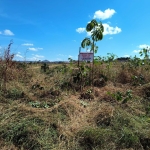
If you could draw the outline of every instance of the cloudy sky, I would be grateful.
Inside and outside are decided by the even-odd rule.
[[[50,61],[63,61],[68,60],[69,56],[73,59],[77,59],[79,48],[83,39],[89,35],[85,30],[87,23],[93,19],[95,19],[102,22],[104,26],[104,36],[102,41],[96,42],[99,48],[98,52],[95,56],[105,56],[109,53],[112,53],[120,57],[137,55],[139,50],[146,46],[150,46],[150,13],[149,8],[150,4],[150,0],[80,0],[54,0],[56,1],[48,0],[23,0],[0,0],[0,49],[1,53],[7,46],[12,39],[13,43],[11,50],[15,55],[15,60],[44,60],[46,59]],[[84,52],[87,50],[83,49],[81,50]]]

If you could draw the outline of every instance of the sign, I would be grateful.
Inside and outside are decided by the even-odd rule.
[[[94,53],[90,52],[83,52],[81,53],[80,51],[79,56],[79,61],[91,61],[92,62],[94,58]]]

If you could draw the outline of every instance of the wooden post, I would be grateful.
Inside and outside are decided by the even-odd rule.
[[[79,58],[81,50],[81,47],[79,47],[79,51],[78,60],[78,68],[79,66]]]
[[[93,46],[93,57],[92,70],[92,85],[94,89],[93,81],[94,79],[93,75],[94,71],[94,48],[96,47]],[[93,41],[93,45],[94,45],[94,39]]]

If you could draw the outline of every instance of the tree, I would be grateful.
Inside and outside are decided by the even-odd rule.
[[[141,57],[142,56],[144,55],[144,59],[147,60],[149,59],[150,48],[149,47],[145,47],[147,48],[143,48],[139,53]]]
[[[87,46],[90,46],[91,47],[91,51],[94,51],[92,52],[97,53],[98,49],[98,45],[97,47],[95,43],[96,42],[103,39],[104,26],[103,26],[101,22],[99,23],[94,19],[89,23],[87,24],[86,29],[87,32],[91,32],[91,39],[86,37],[81,43],[81,47],[84,48]],[[92,38],[92,42],[91,40]]]

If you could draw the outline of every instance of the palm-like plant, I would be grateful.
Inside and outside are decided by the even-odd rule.
[[[84,48],[87,46],[91,46],[91,52],[92,50],[95,54],[97,52],[98,48],[98,46],[96,46],[95,41],[98,41],[103,39],[103,36],[104,28],[101,22],[99,23],[94,19],[89,23],[87,24],[86,29],[87,32],[91,32],[91,36],[92,40],[91,42],[90,38],[85,38],[81,43],[81,47]]]

